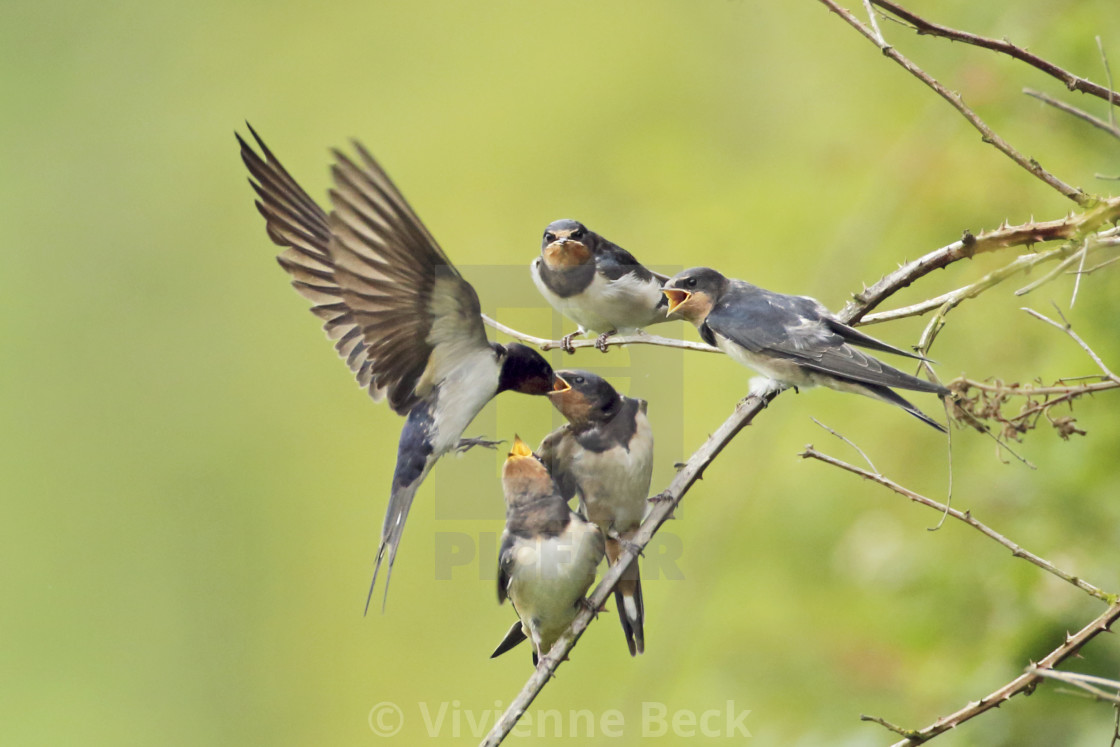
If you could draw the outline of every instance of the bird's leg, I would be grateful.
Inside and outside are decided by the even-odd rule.
[[[572,339],[577,335],[582,333],[578,330],[561,337],[561,349],[570,354],[574,354],[575,350],[574,346],[572,344]]]
[[[775,395],[788,388],[792,388],[797,392],[797,386],[790,387],[775,379],[760,376],[751,378],[749,384],[749,391],[747,396],[740,400],[740,404],[750,397],[758,397],[766,404],[770,395]]]
[[[474,437],[470,438],[461,438],[458,442],[455,448],[456,452],[460,453],[464,453],[474,447],[478,446],[491,449],[496,449],[499,444],[505,443],[505,440],[488,440],[483,437]]]
[[[595,345],[600,351],[604,353],[608,352],[607,340],[612,336],[616,334],[617,330],[612,330],[602,333],[597,337]]]

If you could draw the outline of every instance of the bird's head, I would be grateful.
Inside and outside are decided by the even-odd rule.
[[[552,479],[544,465],[538,460],[529,446],[515,434],[513,446],[508,454],[502,470],[502,478],[503,488],[507,503],[511,506],[532,501],[551,494],[554,490]]]
[[[553,388],[548,395],[553,405],[571,423],[576,426],[584,425],[591,422],[602,422],[610,419],[621,407],[621,398],[614,388],[605,380],[596,374],[581,370],[564,370],[555,372]]]
[[[550,223],[545,229],[542,240],[542,258],[551,270],[567,269],[584,264],[592,259],[592,251],[597,237],[578,221],[567,219],[562,219]]]
[[[515,391],[526,394],[537,395],[550,394],[553,382],[553,371],[551,366],[539,352],[523,344],[514,342],[504,346],[504,352],[499,379],[499,391]]]
[[[715,270],[703,267],[685,270],[671,278],[664,284],[662,291],[669,304],[667,314],[669,318],[682,318],[698,325],[703,323],[711,309],[721,296],[727,284],[727,279]]]

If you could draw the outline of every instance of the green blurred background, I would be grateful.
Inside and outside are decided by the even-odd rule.
[[[401,420],[357,389],[273,258],[232,134],[248,119],[315,198],[326,197],[328,150],[357,136],[379,157],[493,313],[532,333],[567,331],[534,294],[526,270],[546,222],[575,216],[663,270],[704,263],[777,290],[814,295],[833,308],[897,263],[998,223],[1062,217],[1072,206],[987,146],[957,114],[816,2],[426,2],[302,3],[10,3],[0,9],[0,220],[7,249],[0,299],[3,521],[0,528],[0,744],[374,744],[369,713],[379,702],[397,703],[405,722],[394,744],[425,739],[425,707],[445,742],[477,743],[469,718],[508,704],[531,671],[527,650],[488,660],[515,614],[494,600],[493,541],[502,524],[498,453],[476,451],[440,464],[415,502],[385,612],[361,616]],[[601,713],[620,711],[624,745],[641,739],[644,702],[696,715],[733,706],[760,745],[886,744],[892,735],[857,718],[864,712],[918,728],[1005,683],[1104,608],[956,522],[930,533],[938,515],[797,453],[808,442],[847,459],[859,458],[808,419],[819,418],[857,442],[887,475],[937,498],[949,479],[944,439],[903,413],[864,399],[819,391],[783,396],[707,471],[646,561],[647,654],[631,661],[613,611],[595,623],[532,709],[565,714],[562,741],[597,741]],[[1065,442],[1044,428],[1019,448],[1039,469],[1001,462],[991,441],[967,430],[953,436],[955,503],[1032,550],[1107,589],[1120,589],[1119,398],[1108,393],[1075,408],[1084,436]],[[1116,141],[1019,93],[1037,87],[1104,115],[1105,106],[1008,59],[882,24],[891,41],[969,101],[1006,138],[1069,182],[1107,194],[1094,172],[1120,172]],[[1069,275],[1021,299],[1019,278],[956,311],[934,349],[939,375],[1026,381],[1095,373],[1071,340],[1018,310],[1069,304]],[[647,399],[659,443],[656,490],[744,395],[750,374],[723,357],[639,348],[554,359],[557,364],[600,369],[627,392]],[[920,5],[935,20],[1018,42],[1094,81],[1104,79],[1094,34],[1120,63],[1115,1],[982,3],[948,0]],[[1111,709],[1044,687],[938,740],[946,745],[1105,744],[1111,732]],[[1086,277],[1069,319],[1107,362],[1120,369],[1120,268]],[[545,401],[504,396],[467,433],[538,441],[558,422]],[[960,286],[1011,257],[979,258],[930,277],[895,299],[904,304]],[[1118,677],[1120,648],[1112,638],[1092,643],[1074,669]],[[898,346],[915,342],[924,322],[915,319],[872,330]],[[597,731],[570,731],[567,713],[591,708]],[[677,322],[663,331],[696,339]]]

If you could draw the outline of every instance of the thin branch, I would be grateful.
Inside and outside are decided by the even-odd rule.
[[[1061,111],[1083,120],[1093,126],[1106,132],[1116,138],[1120,138],[1120,129],[1114,123],[1106,122],[1084,111],[1034,89],[1024,88],[1023,93],[1039,100]]]
[[[833,429],[819,421],[814,417],[810,417],[811,420],[823,429],[852,447],[865,461],[873,472],[879,472],[871,460],[861,448],[849,439]]]
[[[632,335],[615,335],[607,338],[604,347],[632,344],[643,344],[721,354],[722,350],[704,343],[680,340],[640,332]],[[563,349],[562,341],[532,336],[509,327],[493,319],[486,314],[482,314],[484,323],[494,329],[522,342],[536,346],[542,350]],[[572,340],[571,348],[595,347],[597,342],[591,338],[587,340]]]
[[[1081,190],[1065,183],[1046,170],[1034,158],[1027,158],[996,133],[969,107],[965,105],[960,95],[948,89],[906,57],[893,48],[879,41],[872,30],[863,24],[849,11],[841,7],[833,0],[819,0],[826,6],[841,17],[878,47],[889,57],[936,92],[960,113],[981,133],[983,141],[992,145],[1034,176],[1083,207],[1089,207],[1097,203],[1097,199]],[[879,0],[871,0],[882,7],[887,7]],[[891,5],[891,13],[896,6]]]
[[[1105,71],[1109,89],[1113,89],[1113,81],[1110,66],[1099,34],[1095,38]],[[1110,125],[1115,128],[1115,115],[1114,108],[1111,101],[1108,109]]]
[[[1073,635],[1067,635],[1063,643],[1044,657],[1031,669],[978,701],[970,703],[953,714],[940,718],[932,724],[908,734],[907,738],[896,743],[891,747],[910,747],[924,742],[998,706],[1017,694],[1032,692],[1042,678],[1037,669],[1052,669],[1068,658],[1075,655],[1089,642],[1098,635],[1109,630],[1111,625],[1120,617],[1120,603],[1114,602],[1104,613]]]
[[[1120,104],[1120,93],[1111,90],[1111,75],[1108,88],[1075,75],[1052,63],[1007,41],[988,38],[967,32],[954,29],[929,21],[887,0],[870,0],[876,5],[910,24],[918,34],[942,37],[999,52],[1024,62],[1063,82],[1071,92],[1075,90],[1092,95],[1115,104]]]
[[[1035,222],[1014,226],[1004,226],[975,235],[966,231],[960,240],[930,252],[918,259],[905,264],[854,296],[840,313],[854,322],[860,320],[900,288],[905,287],[935,270],[943,268],[959,260],[1009,247],[1049,241],[1078,239],[1095,231],[1105,224],[1120,220],[1120,196],[1102,202],[1097,206],[1082,213],[1047,222]]]
[[[1099,356],[1072,328],[1068,323],[1059,323],[1031,309],[1025,307],[1020,309],[1037,319],[1038,319],[1062,331],[1075,341],[1090,358],[1101,370],[1105,378],[1119,385],[1120,380],[1103,361]]]
[[[799,456],[818,460],[860,476],[877,483],[913,501],[944,513],[965,523],[1010,550],[1015,557],[1024,559],[1031,563],[1080,589],[1090,595],[1111,604],[1116,602],[1117,596],[1106,592],[1078,577],[1064,571],[1039,556],[1024,549],[1009,539],[972,517],[970,511],[960,511],[903,487],[879,473],[865,470],[817,451],[811,444]]]
[[[1096,700],[1120,704],[1120,681],[1073,672],[1041,668],[1033,666],[1028,669],[1029,673],[1036,674],[1040,677],[1060,681],[1074,686],[1090,694]],[[1109,688],[1119,691],[1112,694],[1101,688]]]

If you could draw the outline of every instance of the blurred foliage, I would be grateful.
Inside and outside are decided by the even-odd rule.
[[[426,736],[421,710],[447,704],[442,739],[474,744],[467,716],[508,703],[530,672],[528,651],[487,660],[514,616],[495,602],[492,545],[502,521],[498,452],[444,460],[416,499],[385,614],[361,614],[401,421],[357,390],[272,258],[231,131],[249,119],[313,196],[326,196],[328,149],[356,135],[376,153],[492,311],[529,332],[562,332],[523,273],[549,220],[575,216],[663,270],[705,263],[777,290],[814,295],[833,308],[898,263],[1005,220],[1055,219],[1074,207],[992,150],[961,118],[817,3],[542,2],[201,3],[11,3],[0,12],[0,214],[8,247],[0,316],[3,522],[0,526],[0,744],[370,744],[369,709],[392,700],[406,717],[398,744]],[[857,442],[888,476],[936,498],[946,495],[946,443],[907,415],[864,399],[816,391],[783,396],[711,466],[647,560],[647,654],[631,661],[612,612],[594,625],[532,709],[621,711],[625,745],[639,740],[644,702],[698,713],[734,702],[759,745],[885,744],[891,735],[857,719],[864,712],[917,728],[1002,684],[1101,611],[1102,606],[956,523],[930,533],[938,517],[854,477],[795,456],[806,441],[846,459],[854,455],[808,419],[814,415]],[[954,502],[1031,550],[1111,591],[1120,588],[1116,549],[1120,544],[1120,399],[1109,392],[1074,406],[1081,435],[1067,442],[1040,428],[1017,447],[1038,469],[1000,461],[991,441],[967,430],[953,434]],[[891,42],[971,103],[1005,138],[1068,181],[1107,194],[1093,173],[1120,173],[1117,141],[1020,94],[1024,85],[1043,89],[1103,116],[1105,107],[1016,62],[883,23]],[[1071,277],[1017,299],[1009,283],[952,313],[934,351],[940,375],[1025,381],[1095,372],[1071,340],[1017,310],[1069,304]],[[599,370],[649,403],[659,443],[655,490],[745,394],[749,373],[722,357],[641,348],[555,360]],[[1093,80],[1104,80],[1095,34],[1120,68],[1114,1],[983,3],[943,0],[916,8],[937,21],[1017,42]],[[937,740],[944,745],[1104,744],[1111,732],[1111,709],[1046,687]],[[1120,368],[1120,268],[1086,277],[1069,319],[1105,360]],[[559,421],[546,402],[505,395],[467,432],[538,440]],[[897,296],[900,305],[959,286],[1010,258],[1007,254],[955,265]],[[1120,676],[1116,641],[1097,640],[1076,669]],[[914,342],[924,322],[912,319],[873,330],[898,345]]]

